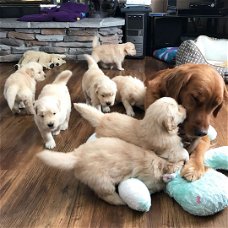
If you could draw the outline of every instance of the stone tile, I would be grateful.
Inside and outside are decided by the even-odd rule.
[[[16,32],[27,33],[28,33],[35,34],[33,33],[37,34],[41,32],[41,30],[39,29],[15,29]]]
[[[90,28],[86,29],[70,28],[67,31],[67,35],[72,36],[70,35],[75,36],[91,36],[89,35],[94,36],[96,33],[97,35],[98,29],[96,28],[92,29]]]
[[[8,33],[8,37],[11,38],[16,38],[24,40],[34,40],[35,38],[34,34],[23,33],[11,31],[9,32]]]
[[[83,42],[56,42],[58,43],[53,43],[53,46],[64,47],[76,47],[74,48],[79,47],[92,47],[92,43],[90,41],[89,43]]]
[[[4,39],[0,39],[0,44],[3,44],[13,46],[24,46],[24,44],[25,44],[23,40],[16,39],[10,38],[2,38]]]
[[[63,41],[64,36],[62,35],[42,35],[36,34],[36,39],[39,41]]]
[[[91,54],[92,52],[92,48],[70,48],[69,50],[69,54],[72,55],[87,54]]]
[[[23,55],[19,54],[9,54],[11,55],[0,56],[0,62],[13,62],[18,61],[21,57]]]
[[[40,41],[35,40],[31,41],[25,41],[25,45],[28,47],[37,46],[48,46],[49,44],[49,42],[45,41]]]
[[[38,47],[32,46],[34,47],[12,47],[11,51],[12,49],[12,54],[20,54],[21,53],[22,54],[27,51],[30,50],[40,51],[39,50],[40,47],[36,46]]]
[[[7,36],[7,31],[0,31],[0,38],[6,38]]]
[[[91,41],[92,41],[94,37],[95,36],[65,36],[64,39],[65,42],[80,41],[88,41],[86,42]]]
[[[43,51],[49,53],[64,54],[68,52],[68,48],[58,47],[40,47],[40,51]]]
[[[51,29],[41,29],[41,34],[44,35],[65,35],[66,33],[66,29],[60,29],[62,28],[58,29],[54,29],[50,28]]]

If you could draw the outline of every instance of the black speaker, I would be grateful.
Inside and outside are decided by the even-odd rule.
[[[183,18],[179,17],[180,18],[174,17],[150,17],[150,39],[151,46],[150,44],[151,51],[162,48],[167,47],[176,47],[180,45],[181,41],[180,37],[181,37],[185,30],[185,26],[187,22],[187,18]]]

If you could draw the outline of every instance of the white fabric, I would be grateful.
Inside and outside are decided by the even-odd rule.
[[[223,66],[228,62],[228,39],[217,39],[213,38],[203,35],[202,35],[198,37],[195,43],[202,53],[207,61],[212,64],[214,65]]]

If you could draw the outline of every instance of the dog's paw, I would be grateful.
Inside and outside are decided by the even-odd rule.
[[[199,163],[195,163],[194,160],[190,160],[183,168],[181,171],[181,176],[187,180],[188,181],[193,181],[198,180],[207,170],[207,166],[206,168],[203,164],[199,165]]]
[[[53,140],[51,141],[49,141],[45,143],[45,147],[48,149],[53,149],[56,145],[55,141]]]
[[[106,113],[110,112],[110,108],[108,106],[106,107],[102,107],[102,111],[105,113]]]

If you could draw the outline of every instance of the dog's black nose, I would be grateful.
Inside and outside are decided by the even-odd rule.
[[[106,103],[109,107],[111,104],[111,102],[106,102]]]
[[[196,129],[195,132],[195,136],[201,137],[207,135],[208,132],[206,130]]]
[[[56,63],[56,66],[59,66],[59,63]]]
[[[55,125],[53,123],[49,123],[48,126],[50,128],[51,128]]]
[[[52,64],[54,63],[50,64],[50,68],[54,68],[54,64]]]

